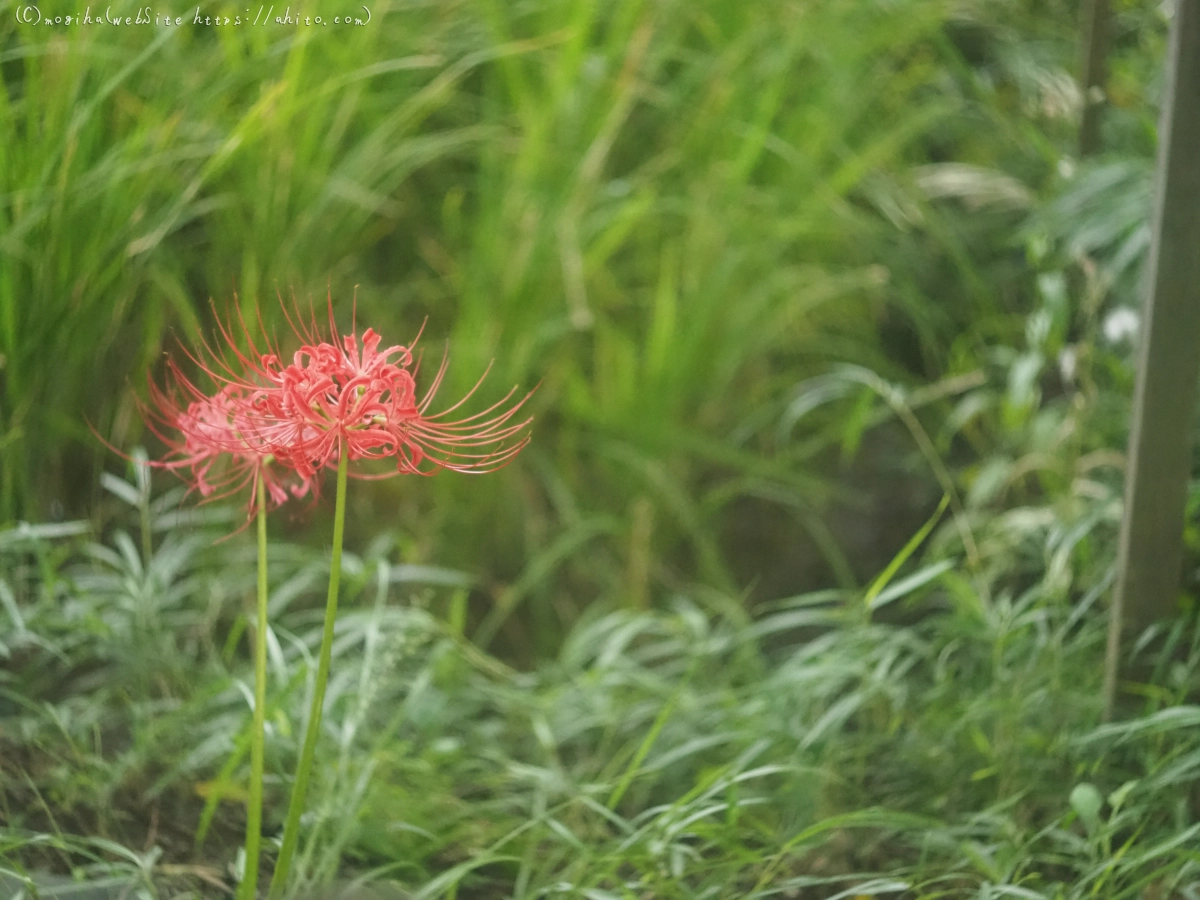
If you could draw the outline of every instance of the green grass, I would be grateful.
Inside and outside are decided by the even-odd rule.
[[[1103,562],[1062,575],[1053,563],[1017,593],[1008,584],[1016,542],[1051,548],[1071,540],[1077,568],[1082,542],[1112,543],[1114,528],[1095,499],[1074,524],[1034,506],[981,527],[979,572],[952,569],[877,595],[874,625],[864,621],[861,595],[830,591],[778,601],[750,620],[733,596],[699,590],[680,592],[662,612],[594,609],[574,628],[556,656],[528,672],[517,671],[465,642],[443,616],[462,575],[404,565],[388,539],[345,561],[347,609],[340,620],[311,814],[297,863],[314,887],[337,875],[402,886],[417,896],[831,896],[843,888],[878,896],[1138,897],[1151,882],[1166,896],[1199,887],[1196,698],[1200,682],[1200,634],[1194,616],[1179,621],[1125,702],[1134,719],[1098,727],[1105,625],[1095,606],[1111,576]],[[254,557],[249,538],[210,547],[195,526],[180,527],[168,496],[151,507],[157,550],[147,566],[125,531],[101,544],[80,543],[72,526],[0,533],[8,610],[22,611],[4,652],[21,663],[4,676],[4,837],[9,864],[111,875],[138,871],[157,896],[211,896],[238,846],[250,722],[243,622],[252,612]],[[276,542],[268,738],[267,835],[278,831],[320,632],[321,565],[298,547]]]
[[[766,502],[818,569],[858,579],[820,520],[834,491],[826,464],[772,440],[773,420],[792,385],[836,360],[866,364],[888,377],[939,377],[947,371],[946,347],[971,318],[997,312],[993,275],[1022,278],[987,246],[1007,231],[1012,214],[963,217],[928,199],[912,169],[935,153],[992,165],[1002,159],[1039,184],[1054,161],[1053,147],[1006,132],[983,144],[978,130],[1006,117],[1006,101],[972,95],[977,76],[946,32],[958,18],[951,2],[787,2],[772,17],[732,3],[570,1],[526,5],[463,1],[450,4],[396,3],[373,8],[376,25],[337,33],[255,28],[48,32],[4,22],[0,128],[11,136],[0,171],[2,347],[0,521],[94,514],[98,472],[112,461],[87,424],[124,449],[142,437],[133,402],[159,353],[208,330],[208,298],[277,320],[276,293],[321,303],[329,289],[344,322],[357,293],[359,320],[404,341],[428,318],[425,343],[435,358],[447,340],[452,362],[447,397],[467,387],[494,358],[487,396],[536,383],[537,445],[500,479],[381,485],[350,510],[360,538],[396,525],[438,549],[442,560],[481,573],[517,614],[498,625],[504,638],[549,653],[584,605],[550,583],[567,578],[584,595],[617,596],[627,585],[605,573],[642,571],[628,548],[645,543],[673,579],[698,569],[708,585],[726,588],[759,575],[745,547],[765,538],[740,509]],[[924,508],[898,513],[900,531],[923,519]],[[646,589],[659,590],[660,573],[651,566]]]

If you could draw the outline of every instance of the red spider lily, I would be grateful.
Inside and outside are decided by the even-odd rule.
[[[416,370],[407,370],[412,361],[411,347],[396,345],[379,352],[380,336],[371,328],[363,333],[361,355],[356,334],[342,336],[340,349],[335,340],[305,345],[294,355],[294,361],[271,378],[280,391],[264,401],[273,404],[271,415],[294,423],[300,438],[285,451],[296,470],[312,477],[318,468],[335,466],[340,446],[345,446],[349,461],[396,459],[396,473],[432,475],[439,469],[476,473],[491,471],[509,462],[528,443],[528,436],[509,443],[530,421],[510,422],[528,397],[502,410],[516,389],[482,413],[453,422],[441,421],[474,394],[482,380],[458,404],[437,415],[425,414],[446,372],[445,358],[424,400],[416,401]],[[357,477],[384,477],[388,474],[355,473]]]
[[[291,496],[302,497],[315,487],[313,479],[289,469],[286,460],[277,458],[272,448],[286,439],[291,432],[290,423],[268,419],[257,412],[253,391],[246,385],[226,384],[211,396],[205,395],[186,378],[173,361],[168,361],[176,391],[166,391],[151,383],[151,404],[143,409],[148,426],[168,447],[167,458],[151,464],[176,471],[190,468],[192,487],[208,500],[229,496],[254,483],[261,471],[269,505],[279,506]],[[185,395],[182,402],[177,395],[180,390]],[[168,432],[178,432],[178,438]]]
[[[455,421],[443,421],[475,393],[483,379],[458,403],[437,415],[426,414],[446,371],[445,357],[424,400],[417,402],[412,346],[392,345],[380,351],[381,337],[371,328],[358,336],[338,334],[330,305],[329,336],[326,340],[315,323],[288,316],[289,323],[303,344],[287,366],[269,343],[260,351],[240,314],[238,321],[249,352],[240,351],[231,326],[218,318],[218,330],[229,352],[223,356],[206,343],[201,354],[187,354],[219,387],[215,395],[207,395],[186,378],[173,360],[168,365],[177,390],[167,392],[152,385],[147,422],[171,450],[159,465],[175,470],[190,469],[195,488],[205,497],[230,495],[262,473],[273,505],[316,489],[321,469],[336,467],[343,446],[350,461],[396,459],[396,469],[390,473],[353,472],[356,478],[378,478],[397,473],[432,475],[439,469],[477,473],[495,470],[510,461],[528,442],[528,436],[513,440],[531,419],[511,422],[529,395],[504,410],[515,389],[483,412]],[[165,436],[167,430],[178,430],[183,440]],[[231,461],[222,467],[217,459],[228,453]]]

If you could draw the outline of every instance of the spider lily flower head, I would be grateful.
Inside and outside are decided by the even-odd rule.
[[[277,358],[267,362],[272,390],[259,394],[259,401],[272,419],[289,422],[295,429],[294,440],[274,447],[299,471],[314,478],[321,468],[335,467],[344,446],[350,460],[376,457],[389,438],[381,427],[395,408],[413,404],[415,381],[407,367],[411,364],[411,352],[405,347],[396,345],[379,352],[380,337],[370,328],[364,334],[360,353],[357,335],[344,336],[339,347],[335,339],[307,343],[294,353],[292,364],[281,365]]]
[[[515,388],[496,404],[470,417],[448,420],[477,390],[483,378],[457,403],[439,414],[427,412],[447,370],[445,356],[424,398],[418,400],[413,344],[381,347],[382,338],[372,329],[340,336],[329,305],[329,334],[323,335],[312,316],[308,322],[283,310],[302,345],[287,365],[269,342],[260,350],[240,314],[238,320],[247,352],[239,349],[232,325],[217,318],[219,333],[228,350],[221,354],[205,342],[200,353],[187,355],[218,387],[211,395],[199,389],[172,360],[167,363],[174,389],[151,388],[151,402],[145,410],[150,429],[168,445],[168,455],[156,465],[177,471],[190,470],[193,488],[206,498],[225,497],[253,482],[261,471],[272,506],[317,491],[322,469],[335,468],[343,451],[349,461],[395,461],[394,471],[352,471],[357,478],[381,478],[396,474],[432,475],[441,469],[472,473],[490,472],[505,465],[529,442],[521,433],[531,420],[512,421],[531,394],[510,405]]]
[[[179,473],[190,469],[189,485],[207,500],[227,497],[253,484],[261,472],[269,506],[281,506],[290,496],[303,497],[317,488],[313,479],[297,472],[275,454],[273,448],[282,442],[291,431],[291,424],[262,415],[253,389],[245,385],[225,384],[212,395],[205,395],[184,375],[172,359],[168,364],[175,390],[164,390],[151,383],[151,403],[142,407],[148,427],[169,448],[166,457],[152,464]],[[255,498],[252,492],[249,506],[253,509]]]
[[[455,421],[442,421],[474,394],[483,378],[460,402],[442,413],[430,416],[427,411],[447,370],[445,357],[428,392],[419,402],[412,346],[392,345],[380,351],[381,336],[369,327],[360,340],[356,333],[340,336],[331,322],[331,339],[303,345],[294,355],[292,363],[269,375],[277,393],[264,396],[264,403],[271,404],[271,418],[292,422],[297,436],[292,445],[275,447],[299,473],[313,478],[321,467],[335,467],[343,447],[349,460],[395,460],[396,469],[390,473],[353,472],[357,478],[379,478],[394,474],[433,474],[440,469],[474,473],[493,471],[510,461],[529,440],[520,434],[531,419],[511,422],[529,395],[506,408],[516,389],[484,412]]]

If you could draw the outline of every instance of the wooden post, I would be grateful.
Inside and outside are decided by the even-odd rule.
[[[1105,682],[1105,717],[1110,716],[1115,689],[1117,655],[1123,623],[1137,629],[1173,614],[1180,585],[1183,517],[1192,461],[1192,432],[1200,374],[1200,0],[1175,0],[1167,67],[1166,89],[1160,123],[1152,234],[1138,351],[1137,375],[1126,466],[1125,502],[1119,542],[1117,580],[1112,603]]]
[[[1110,13],[1109,0],[1086,0],[1085,7],[1083,66],[1080,82],[1083,106],[1080,133],[1080,156],[1094,155],[1100,148],[1100,124],[1106,101],[1108,40]]]

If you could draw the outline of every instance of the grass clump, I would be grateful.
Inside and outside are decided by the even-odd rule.
[[[1052,570],[1019,592],[988,574],[993,555],[1013,552],[983,532],[977,573],[936,564],[933,577],[899,579],[867,622],[861,594],[830,591],[783,600],[748,617],[733,597],[700,588],[681,592],[661,610],[594,610],[574,628],[556,657],[527,672],[516,670],[465,641],[451,613],[469,579],[449,571],[400,563],[389,540],[345,559],[347,611],[338,624],[326,719],[298,866],[314,888],[337,876],[400,888],[415,896],[763,896],[830,897],[843,891],[880,896],[1130,897],[1195,890],[1200,874],[1191,839],[1200,831],[1195,697],[1200,683],[1200,632],[1193,617],[1180,621],[1150,657],[1136,719],[1098,727],[1105,625],[1093,608],[1106,579],[1059,590]],[[156,896],[219,896],[236,862],[251,716],[242,625],[253,606],[253,555],[249,546],[178,540],[160,501],[150,521],[164,531],[148,567],[120,529],[103,544],[78,544],[77,528],[4,532],[6,587],[23,622],[4,687],[6,858],[19,867],[138,878]],[[267,772],[291,771],[319,638],[320,564],[297,548],[280,545],[271,563],[283,578],[274,597]],[[276,777],[267,783],[267,835],[280,826],[286,785]],[[1026,539],[1038,539],[1039,519],[1025,516]],[[1112,542],[1100,518],[1093,539]],[[171,607],[194,612],[173,620]]]

